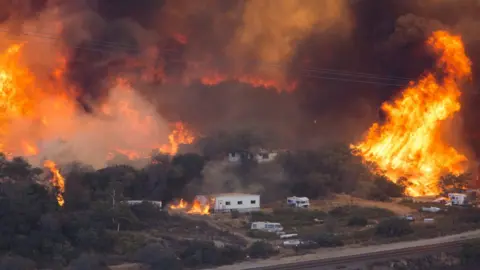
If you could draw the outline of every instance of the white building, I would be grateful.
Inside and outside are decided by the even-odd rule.
[[[202,205],[209,204],[211,209],[215,212],[229,212],[233,210],[236,210],[240,212],[245,212],[260,211],[260,195],[253,194],[235,193],[223,193],[225,194],[207,195],[198,195],[195,199],[199,201]]]
[[[265,150],[261,150],[260,152],[255,155],[255,160],[259,163],[266,163],[274,161],[277,158],[278,154],[277,152],[270,152]]]
[[[466,194],[458,193],[449,193],[448,196],[452,205],[462,205],[466,204],[467,200],[467,196]]]

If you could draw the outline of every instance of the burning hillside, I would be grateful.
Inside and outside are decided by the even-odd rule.
[[[0,150],[10,156],[17,155],[27,156],[32,161],[46,157],[67,160],[79,160],[102,167],[110,156],[119,153],[132,158],[145,158],[154,150],[173,155],[178,151],[179,144],[191,144],[195,137],[181,122],[169,124],[157,115],[153,106],[137,94],[125,80],[116,80],[111,88],[116,89],[105,103],[101,104],[96,115],[86,114],[77,107],[75,90],[63,80],[61,66],[52,70],[50,78],[46,79],[38,76],[22,61],[22,44],[12,44],[0,57]],[[95,149],[81,150],[87,145]]]
[[[460,7],[447,0],[413,2],[409,1],[287,0],[241,1],[207,0],[202,2],[179,0],[56,1],[50,0],[35,5],[33,1],[19,1],[14,5],[5,5],[1,15],[0,62],[0,150],[11,156],[24,155],[36,166],[48,159],[60,164],[79,161],[98,168],[110,164],[128,163],[129,159],[147,159],[153,151],[171,154],[179,153],[179,144],[192,144],[200,137],[232,132],[254,131],[258,137],[267,138],[271,148],[310,149],[339,142],[352,142],[378,118],[378,108],[382,102],[388,121],[373,126],[364,141],[355,146],[366,161],[374,161],[393,181],[404,176],[411,180],[410,195],[437,193],[434,183],[441,172],[463,172],[466,153],[451,148],[442,137],[443,123],[458,111],[466,122],[465,133],[470,137],[469,145],[476,145],[478,95],[468,96],[460,110],[458,82],[470,76],[463,45],[454,37],[438,31],[428,42],[439,55],[438,68],[414,83],[407,83],[430,68],[434,59],[423,44],[431,33],[445,28],[462,35],[472,62],[480,61],[477,28],[478,1],[468,0]],[[407,89],[395,101],[383,103],[396,95],[399,88]],[[472,77],[478,76],[478,71],[472,69]]]
[[[406,177],[410,183],[407,188],[407,193],[413,196],[439,194],[438,180],[443,173],[461,173],[465,168],[466,157],[444,141],[442,131],[442,124],[460,110],[459,98],[461,94],[459,83],[471,77],[471,63],[465,52],[464,46],[460,37],[451,35],[443,31],[437,31],[428,39],[427,43],[439,56],[437,62],[437,68],[442,71],[440,75],[433,72],[427,73],[417,82],[412,82],[395,101],[383,103],[382,108],[386,115],[386,120],[384,124],[375,123],[368,132],[364,141],[352,146],[357,154],[361,155],[366,161],[375,163],[380,171],[385,173],[387,177],[393,181],[397,181],[401,177]]]

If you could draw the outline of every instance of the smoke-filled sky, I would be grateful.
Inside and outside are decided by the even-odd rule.
[[[477,92],[479,72],[476,66],[480,61],[480,20],[477,15],[480,11],[480,0],[322,0],[245,0],[210,0],[198,1],[176,0],[144,0],[8,1],[0,1],[0,17],[11,32],[32,31],[37,34],[29,36],[29,42],[38,43],[35,48],[46,52],[52,46],[64,53],[67,61],[66,74],[68,81],[81,93],[78,99],[79,108],[93,114],[97,105],[105,102],[115,89],[110,87],[109,79],[118,76],[128,77],[135,82],[135,89],[153,103],[160,115],[169,122],[184,121],[201,134],[207,134],[218,130],[252,128],[271,137],[282,146],[297,147],[313,145],[334,140],[354,141],[375,121],[382,117],[379,112],[380,103],[393,97],[409,79],[418,77],[424,70],[432,68],[433,56],[423,43],[433,30],[446,29],[463,36],[475,72],[471,85],[465,88],[462,112],[464,123],[464,135],[469,144],[480,151],[480,129],[476,124],[476,117],[480,115]],[[52,56],[52,51],[35,56],[39,63],[49,65],[47,58]],[[369,79],[379,83],[370,84],[357,82]],[[39,33],[50,33],[48,37],[35,37]],[[271,89],[252,85],[274,85]]]

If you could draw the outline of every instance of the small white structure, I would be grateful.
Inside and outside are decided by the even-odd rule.
[[[286,234],[280,235],[280,239],[289,239],[298,237],[298,234],[294,233],[295,234]]]
[[[232,152],[234,153],[229,153],[228,156],[228,161],[232,163],[239,163],[241,160],[241,154],[236,152]]]
[[[310,205],[309,198],[305,197],[298,197],[292,196],[294,197],[288,197],[287,200],[287,205],[297,208],[308,208]]]
[[[450,201],[452,205],[462,205],[466,204],[467,200],[467,196],[466,194],[458,193],[449,193],[448,196]]]
[[[268,222],[252,222],[251,225],[251,230],[258,230],[270,232],[281,232],[283,231],[283,227],[280,223]]]
[[[260,211],[260,195],[255,194],[233,193],[223,193],[225,194],[207,195],[199,195],[195,197],[202,205],[209,204],[211,209],[215,212],[229,212],[233,210],[236,210],[240,212],[245,212]]]
[[[141,200],[127,200],[125,201],[121,201],[121,203],[123,203],[127,204],[131,206],[132,205],[138,205],[144,203],[149,203],[160,208],[162,207],[162,202],[160,201]]]
[[[276,152],[270,152],[265,150],[261,150],[260,152],[255,155],[255,160],[259,163],[266,163],[274,161],[278,155],[278,153]]]
[[[431,206],[433,207],[422,207],[421,210],[425,212],[429,212],[434,213],[441,211],[441,208],[435,207]]]

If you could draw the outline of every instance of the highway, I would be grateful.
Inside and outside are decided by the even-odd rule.
[[[473,239],[480,239],[480,230],[442,237],[414,241],[354,248],[342,248],[322,250],[315,254],[282,258],[246,262],[233,265],[214,268],[216,270],[302,270],[335,269],[335,266],[344,266],[368,262],[383,261],[394,259],[399,259],[410,256],[428,254],[459,249],[465,243]]]

